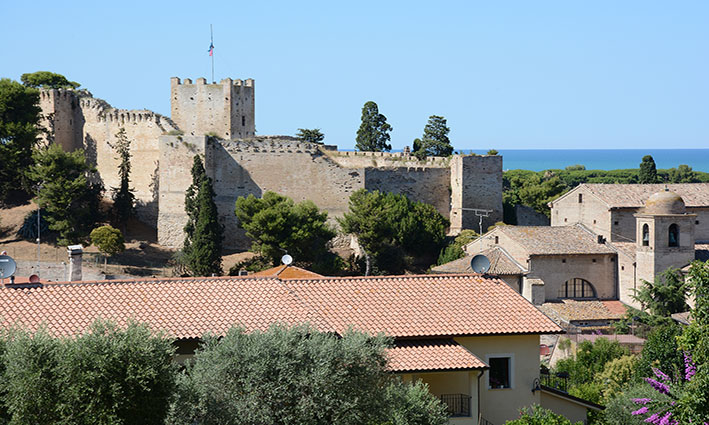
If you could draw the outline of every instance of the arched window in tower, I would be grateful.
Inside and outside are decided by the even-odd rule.
[[[647,224],[643,224],[642,229],[642,246],[649,246],[649,225]]]
[[[557,295],[559,299],[568,298],[597,298],[595,289],[590,282],[580,278],[574,278],[567,281],[560,287]]]
[[[668,237],[668,246],[671,247],[678,247],[679,245],[679,229],[677,224],[674,223],[669,226]]]

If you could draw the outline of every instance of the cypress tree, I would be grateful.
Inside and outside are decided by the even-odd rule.
[[[422,139],[415,139],[413,143],[413,152],[419,159],[423,159],[428,156],[437,156],[446,157],[451,155],[453,151],[448,134],[451,131],[447,125],[447,120],[441,116],[433,115],[429,117],[428,122],[425,127]]]
[[[651,155],[645,155],[642,159],[640,166],[639,173],[639,183],[657,183],[657,174],[655,161]]]
[[[221,258],[223,230],[218,221],[218,211],[214,198],[215,194],[212,186],[211,179],[204,177],[195,200],[195,206],[197,210],[196,220],[194,224],[194,232],[190,244],[190,249],[186,258],[188,268],[193,276],[208,276],[212,274],[222,274]]]
[[[192,180],[192,184],[187,188],[185,199],[185,210],[188,219],[183,230],[185,234],[183,245],[183,255],[189,257],[191,246],[191,242],[193,238],[198,212],[197,197],[203,181],[206,177],[206,175],[202,160],[199,155],[195,155],[193,159],[193,165],[191,170]]]
[[[390,151],[392,146],[388,143],[390,140],[391,125],[387,123],[384,115],[379,113],[378,106],[374,101],[367,101],[362,109],[361,125],[357,132],[356,143],[355,148],[360,151],[371,151],[375,152],[382,151]]]
[[[118,188],[112,188],[114,205],[113,209],[117,224],[121,226],[125,232],[125,227],[129,218],[134,215],[134,210],[135,200],[134,189],[130,188],[130,177],[131,165],[130,160],[131,156],[130,151],[130,141],[126,135],[125,128],[121,127],[119,131],[115,136],[117,140],[116,144],[111,146],[116,152],[120,161],[118,172],[120,179],[120,184]]]

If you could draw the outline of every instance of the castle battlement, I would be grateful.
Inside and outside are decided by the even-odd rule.
[[[228,152],[251,153],[304,153],[315,154],[319,153],[319,145],[310,143],[277,139],[273,140],[264,140],[254,139],[252,140],[219,140],[219,142]]]
[[[208,84],[206,79],[201,77],[196,79],[194,84],[191,79],[181,80],[177,77],[171,77],[171,113],[172,119],[186,135],[196,136],[207,134],[213,134],[224,139],[233,139],[255,137],[255,85],[253,79],[237,80],[226,78],[217,83]]]
[[[233,80],[230,78],[226,78],[217,83],[210,84],[212,85],[218,84],[216,85],[228,86],[230,85],[240,87],[254,87],[254,80],[250,78],[245,80],[237,79]],[[193,83],[192,79],[188,78],[182,80],[178,77],[171,77],[171,86],[178,86],[201,85],[208,85],[206,78],[201,77],[196,79],[197,80]]]

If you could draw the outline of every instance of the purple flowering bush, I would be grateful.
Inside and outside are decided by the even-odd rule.
[[[631,414],[645,417],[643,422],[658,425],[683,425],[687,424],[708,425],[706,417],[702,417],[703,413],[696,408],[697,399],[693,382],[697,373],[697,367],[693,361],[690,353],[684,352],[684,373],[675,380],[657,368],[653,368],[654,377],[643,378],[653,389],[664,397],[648,397],[631,399],[637,408]]]

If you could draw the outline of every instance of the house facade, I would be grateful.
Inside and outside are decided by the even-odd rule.
[[[437,275],[345,278],[310,277],[297,278],[302,272],[289,273],[281,270],[276,273],[290,278],[252,276],[242,277],[165,279],[7,285],[0,289],[0,326],[21,326],[33,331],[43,326],[55,336],[71,336],[83,333],[94,320],[102,318],[124,325],[130,320],[144,323],[175,338],[178,361],[192,355],[204,333],[223,335],[231,326],[242,326],[246,331],[264,330],[275,324],[290,325],[309,323],[318,330],[343,334],[350,328],[373,334],[385,334],[394,338],[394,345],[389,349],[390,369],[407,381],[421,380],[428,384],[430,391],[448,406],[452,424],[477,424],[481,417],[493,425],[500,425],[518,416],[520,408],[544,402],[543,387],[539,386],[539,335],[560,333],[562,329],[502,280],[476,275]],[[579,404],[570,399],[565,401],[567,410],[577,409]]]

